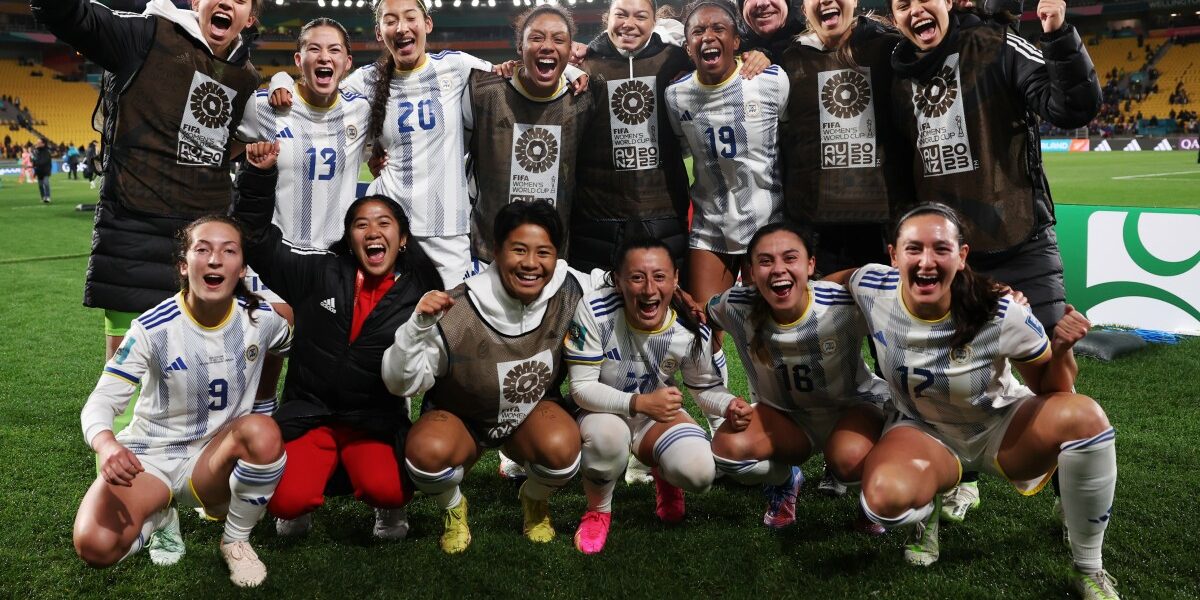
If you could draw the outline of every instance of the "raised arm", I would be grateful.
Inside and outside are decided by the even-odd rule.
[[[449,295],[441,291],[430,291],[423,296],[413,311],[409,320],[397,329],[392,346],[385,350],[382,363],[382,377],[389,391],[396,396],[409,397],[426,392],[432,387],[437,377],[446,373],[448,366],[448,352],[436,326],[439,319],[455,303]]]
[[[114,73],[128,71],[140,65],[152,45],[156,24],[154,18],[143,14],[114,11],[100,3],[83,0],[31,0],[31,9],[35,18],[58,38],[71,46],[89,60]]]
[[[1045,33],[1040,40],[1041,52],[1011,31],[1007,33],[1005,52],[1012,85],[1023,95],[1027,106],[1053,125],[1066,129],[1085,126],[1096,116],[1101,102],[1101,90],[1093,63],[1076,29],[1064,21],[1065,11],[1065,0],[1040,0],[1037,11]]]

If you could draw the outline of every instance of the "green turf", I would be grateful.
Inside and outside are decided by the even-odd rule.
[[[901,562],[901,534],[869,540],[846,529],[856,510],[854,497],[831,500],[816,495],[811,482],[801,494],[798,525],[775,535],[761,526],[762,500],[757,490],[720,485],[707,495],[689,497],[687,522],[670,528],[655,521],[651,488],[617,485],[613,531],[604,554],[586,558],[573,549],[570,536],[585,506],[578,480],[553,498],[552,511],[559,534],[555,542],[537,547],[521,538],[516,488],[496,478],[494,454],[489,454],[468,477],[464,489],[471,502],[474,543],[464,556],[447,557],[437,547],[441,519],[429,499],[419,499],[411,506],[413,531],[405,542],[385,544],[370,539],[370,510],[346,498],[334,499],[317,513],[314,532],[301,539],[278,539],[269,523],[258,526],[253,539],[271,573],[261,593],[269,597],[658,597],[703,596],[849,598],[1062,598],[1070,595],[1065,576],[1069,559],[1052,518],[1050,493],[1024,499],[995,478],[983,478],[983,505],[962,525],[944,527],[942,561],[927,570],[910,569]],[[50,598],[81,596],[131,597],[235,596],[216,548],[221,528],[184,513],[183,530],[190,551],[178,566],[157,569],[144,554],[103,572],[86,568],[71,549],[71,528],[77,504],[94,476],[93,455],[81,439],[78,413],[102,365],[101,315],[80,305],[86,258],[38,258],[86,254],[90,243],[91,214],[72,211],[73,205],[93,197],[85,185],[55,176],[54,205],[40,206],[34,186],[18,187],[7,177],[0,192],[0,314],[8,334],[0,342],[0,579],[0,596]],[[1120,479],[1105,560],[1127,598],[1200,598],[1196,549],[1200,543],[1193,476],[1199,471],[1200,405],[1195,367],[1200,361],[1200,340],[1174,347],[1156,346],[1115,364],[1082,360],[1079,390],[1101,400],[1118,431]],[[1051,169],[1057,196],[1070,195],[1070,185],[1058,180],[1072,168],[1064,162]],[[734,353],[729,351],[734,391],[746,392]],[[804,465],[810,479],[820,475],[819,459]],[[1119,173],[1119,162],[1096,169],[1103,173]]]
[[[1044,159],[1054,201],[1058,203],[1131,206],[1142,207],[1200,208],[1200,165],[1195,152],[1188,151],[1152,152],[1116,152],[1067,153],[1046,153]]]

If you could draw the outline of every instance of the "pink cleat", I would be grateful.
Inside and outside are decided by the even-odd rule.
[[[683,490],[666,481],[660,474],[659,470],[656,466],[652,471],[656,494],[656,514],[662,522],[672,524],[681,522],[685,515],[685,506]]]
[[[765,525],[773,529],[779,529],[791,525],[795,520],[795,510],[798,494],[804,480],[804,476],[799,467],[793,466],[792,471],[787,480],[779,485],[765,485],[763,490],[768,502],[768,506],[763,519]]]
[[[583,516],[574,537],[575,545],[578,550],[585,554],[597,554],[603,550],[611,524],[611,513],[594,511],[587,511]]]

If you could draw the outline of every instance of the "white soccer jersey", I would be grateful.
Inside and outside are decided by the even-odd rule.
[[[398,201],[406,211],[413,235],[424,237],[469,234],[470,203],[467,190],[462,100],[471,70],[492,71],[491,63],[456,50],[429,54],[422,66],[411,71],[396,71],[391,80],[390,95],[382,135],[382,142],[388,153],[387,166],[369,188],[369,192],[384,194]],[[369,96],[378,72],[372,64],[357,70],[343,82],[342,87]]]
[[[697,402],[707,414],[721,416],[734,396],[725,388],[720,374],[713,362],[709,328],[700,324],[698,336],[679,323],[673,309],[662,327],[655,331],[640,330],[630,325],[625,317],[622,295],[614,288],[604,288],[586,295],[580,302],[564,343],[564,357],[569,366],[573,397],[580,406],[596,412],[611,412],[627,416],[632,395],[650,393],[660,388],[675,385],[675,373],[681,373],[684,385],[691,389]]]
[[[356,197],[356,188],[370,116],[370,105],[366,97],[352,92],[340,91],[332,107],[322,108],[307,104],[293,85],[293,106],[279,115],[268,103],[269,90],[256,92],[239,128],[239,136],[246,140],[274,140],[280,143],[280,154],[277,163],[279,174],[273,222],[280,228],[285,239],[293,245],[326,249],[342,237],[345,212]]]
[[[857,270],[850,280],[850,291],[864,313],[876,344],[880,366],[898,410],[905,415],[930,425],[932,429],[955,443],[979,450],[987,434],[1002,422],[1012,404],[1032,393],[1013,377],[1008,359],[1024,362],[1037,360],[1049,350],[1049,341],[1042,326],[1028,309],[1005,296],[1000,300],[997,315],[985,325],[970,343],[954,349],[946,347],[956,328],[949,314],[936,321],[923,320],[911,314],[899,293],[900,275],[897,269],[877,264],[869,264]]]
[[[185,458],[200,450],[225,424],[252,412],[265,352],[284,353],[291,347],[291,333],[287,322],[263,302],[253,314],[253,321],[244,309],[246,301],[237,299],[223,323],[210,329],[198,324],[187,311],[182,294],[177,294],[135,319],[122,345],[110,360],[82,412],[84,436],[89,444],[100,431],[111,430],[114,417],[124,411],[138,384],[142,388],[131,423],[116,438],[135,454]]]
[[[765,344],[770,357],[770,363],[763,363],[750,347],[756,332],[751,318],[752,306],[759,300],[757,289],[746,287],[735,287],[712,299],[707,308],[710,320],[733,337],[749,382],[753,400],[786,412],[836,412],[862,402],[882,403],[887,401],[887,384],[869,371],[861,355],[861,349],[867,330],[863,316],[843,287],[833,282],[809,281],[809,303],[800,319],[790,324],[778,324],[768,315],[762,327],[766,334]]]
[[[781,219],[782,183],[778,160],[778,124],[786,109],[790,86],[788,79],[779,66],[773,65],[752,80],[744,80],[737,71],[727,80],[712,87],[700,83],[693,72],[671,84],[664,92],[670,121],[683,149],[692,156],[695,181],[690,190],[694,211],[689,240],[690,247],[732,254],[745,254],[750,237],[762,226]]]

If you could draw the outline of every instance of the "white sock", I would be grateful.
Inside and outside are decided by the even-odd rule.
[[[864,495],[860,493],[860,504],[864,513],[868,518],[876,523],[881,525],[888,529],[896,528],[921,522],[929,518],[933,511],[934,503],[931,502],[921,507],[914,509],[910,508],[896,517],[883,517],[872,511],[868,505]]]
[[[1115,445],[1115,431],[1112,427],[1088,439],[1072,441],[1062,444],[1058,460],[1062,503],[1074,561],[1077,568],[1083,572],[1092,573],[1102,569],[1102,549],[1104,533],[1111,516],[1117,473]]]
[[[626,467],[629,455],[630,435],[629,428],[624,419],[614,414],[600,413],[589,413],[580,418],[579,425],[582,443],[580,460],[584,491],[587,498],[589,511],[610,512],[612,494],[616,480]]]
[[[689,423],[672,426],[660,436],[653,448],[654,457],[659,467],[659,472],[670,484],[690,492],[705,492],[710,488],[715,478],[715,466],[711,448],[711,443],[706,433],[697,425]]]
[[[610,480],[603,482],[597,482],[585,476],[583,479],[583,487],[587,501],[587,511],[592,511],[604,513],[610,513],[612,497],[616,482],[615,480]]]
[[[436,473],[425,472],[415,467],[410,461],[406,459],[405,465],[416,488],[432,497],[439,506],[444,510],[456,507],[461,503],[462,497],[459,486],[464,476],[464,469],[460,466],[448,468]]]
[[[553,469],[534,463],[527,463],[525,467],[528,475],[528,479],[521,489],[525,496],[534,500],[547,500],[553,491],[566,485],[579,470],[580,458],[578,454],[573,463],[568,467],[561,469]]]
[[[791,465],[775,460],[751,460],[738,461],[714,455],[714,459],[716,468],[740,483],[750,485],[763,484],[780,485],[786,481],[791,473]]]
[[[247,540],[252,529],[266,512],[268,502],[272,497],[286,466],[286,453],[274,462],[263,465],[251,464],[239,458],[229,479],[231,494],[222,543]]]
[[[256,399],[252,406],[252,413],[257,414],[272,415],[275,411],[277,407],[277,399],[274,395],[268,398]]]
[[[149,543],[150,536],[157,530],[163,526],[166,522],[170,506],[147,517],[142,526],[137,537],[119,562],[125,560],[138,552]]]

